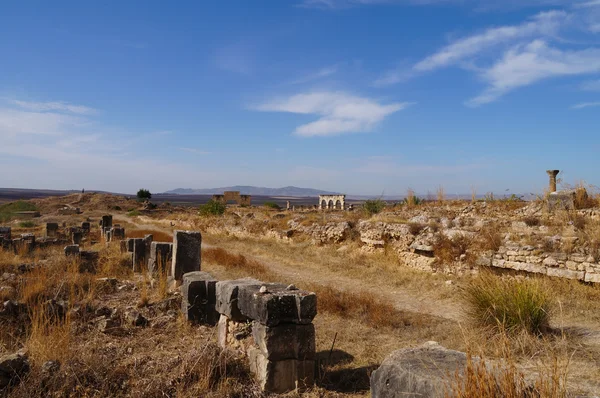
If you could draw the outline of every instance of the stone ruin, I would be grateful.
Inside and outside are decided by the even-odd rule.
[[[271,393],[283,393],[295,390],[302,391],[314,385],[316,348],[315,341],[315,329],[312,322],[317,312],[317,299],[314,293],[300,290],[292,285],[288,286],[274,283],[265,283],[249,278],[234,280],[218,281],[206,272],[197,271],[184,274],[181,288],[182,294],[182,312],[189,322],[217,325],[218,344],[224,349],[236,349],[248,358],[251,370],[263,391]]]
[[[212,196],[212,200],[220,203],[227,204],[228,201],[235,201],[238,205],[249,206],[251,205],[251,195],[240,195],[240,191],[224,191],[223,195],[217,194]]]
[[[345,210],[345,201],[346,195],[319,195],[319,210],[326,210],[324,209],[332,210],[334,209]]]
[[[77,207],[77,208],[66,206],[58,210],[58,214],[61,215],[72,215],[81,214],[81,209]]]
[[[558,170],[546,170],[549,177],[549,190],[546,199],[547,206],[549,211],[558,210],[572,210],[576,209],[576,200],[580,189],[583,190],[580,194],[582,199],[587,199],[588,195],[585,188],[569,189],[557,191],[557,175],[561,172]]]

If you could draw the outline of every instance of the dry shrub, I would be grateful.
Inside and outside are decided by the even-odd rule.
[[[249,259],[242,255],[238,255],[231,253],[224,249],[220,248],[210,248],[202,250],[202,256],[203,260],[221,265],[231,270],[236,270],[245,272],[256,278],[269,280],[273,278],[272,273],[268,270],[266,266],[255,260]]]
[[[157,275],[158,279],[157,288],[157,294],[159,299],[165,299],[168,295],[168,282],[169,264],[165,264],[162,256],[158,256],[157,261]]]
[[[172,242],[173,238],[172,234],[163,231],[148,229],[135,229],[127,231],[127,238],[142,238],[148,235],[153,235],[153,241],[160,242]]]
[[[575,229],[580,230],[586,229],[585,228],[587,223],[587,219],[583,216],[578,214],[574,214],[572,219],[572,223]]]
[[[441,203],[445,201],[445,191],[443,187],[443,186],[440,185],[437,190],[437,200],[440,204]]]
[[[536,380],[531,383],[527,382],[523,373],[518,370],[514,361],[511,357],[504,361],[502,365],[491,365],[483,359],[473,359],[471,354],[467,352],[467,360],[463,373],[456,372],[445,395],[447,397],[470,398],[474,397],[483,398],[562,398],[567,396],[566,387],[567,367],[560,366],[557,358],[555,357],[549,370],[539,375]]]
[[[526,225],[530,227],[539,226],[540,224],[540,220],[538,217],[532,216],[527,216],[523,218],[522,219],[522,220]]]
[[[416,236],[420,234],[426,226],[426,225],[418,223],[408,223],[409,231],[412,235]]]
[[[597,199],[590,196],[588,193],[584,183],[581,183],[576,186],[575,190],[574,205],[576,209],[585,209],[590,208],[597,207],[599,204]]]
[[[493,251],[495,252],[499,250],[503,243],[503,237],[499,230],[497,225],[490,224],[483,227],[479,232],[477,242],[480,248],[485,251]]]
[[[121,253],[119,245],[109,245],[101,250],[98,262],[98,277],[123,277],[128,278],[133,275],[133,270],[131,257],[131,253]]]
[[[466,313],[474,324],[487,329],[504,333],[515,334],[523,331],[535,335],[541,335],[549,330],[550,310],[550,295],[547,288],[539,279],[525,279],[521,280],[505,278],[500,278],[489,273],[484,273],[464,288],[463,293],[463,299],[466,305]]]
[[[60,314],[53,308],[53,304],[41,301],[30,304],[28,308],[30,316],[30,325],[27,339],[25,345],[34,363],[40,365],[46,361],[51,360],[55,360],[64,361],[69,358],[71,335],[71,324],[70,315],[67,308],[63,308],[66,314]]]
[[[449,264],[457,260],[462,254],[466,254],[468,249],[472,246],[473,242],[471,238],[464,234],[456,234],[450,238],[449,238],[443,234],[438,234],[433,246],[436,259],[443,264]]]
[[[330,313],[341,317],[357,319],[375,328],[380,327],[401,327],[405,326],[405,317],[403,313],[395,309],[394,306],[379,299],[371,293],[363,292],[352,293],[336,289],[330,286],[326,286],[318,284],[311,283],[304,286],[307,290],[315,292],[318,299],[318,307],[319,311]]]

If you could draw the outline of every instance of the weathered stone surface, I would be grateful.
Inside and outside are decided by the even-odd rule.
[[[184,274],[181,288],[182,296],[181,308],[186,320],[196,323],[204,323],[212,325],[216,324],[219,318],[219,313],[215,310],[216,298],[216,285],[217,281],[207,272],[196,271]]]
[[[111,228],[113,223],[113,219],[112,215],[106,215],[102,216],[102,217],[100,226],[101,225],[103,229],[104,231],[105,229],[106,228]]]
[[[586,272],[584,279],[585,282],[600,283],[600,273],[594,273]]]
[[[255,343],[267,359],[274,361],[289,359],[311,360],[315,359],[315,329],[313,324],[302,325],[294,324],[283,324],[273,327],[266,326],[254,320],[252,327],[252,335]]]
[[[171,274],[176,281],[181,281],[183,274],[190,272],[201,270],[201,236],[200,232],[194,231],[182,231],[178,230],[174,232],[173,245],[172,265]]]
[[[584,280],[585,272],[581,271],[574,271],[562,268],[548,268],[547,270],[547,274],[548,276],[565,278],[570,279]]]
[[[86,272],[95,273],[97,269],[99,258],[99,252],[95,251],[80,251],[79,256],[80,254],[80,259],[79,272]]]
[[[74,245],[78,245],[82,243],[81,242],[83,237],[83,232],[81,231],[75,231],[71,234],[72,242]]]
[[[266,358],[258,348],[250,348],[248,352],[251,371],[255,376],[261,389],[266,392],[279,394],[295,390],[301,392],[314,385],[314,370],[315,364],[313,360],[295,360],[271,361]]]
[[[69,245],[64,248],[65,255],[68,256],[75,255],[79,255],[79,245]]]
[[[82,222],[81,224],[81,228],[84,232],[85,234],[89,234],[91,227],[91,226],[90,222]]]
[[[30,367],[28,359],[26,355],[21,352],[4,356],[0,358],[0,391],[10,385],[17,385],[23,377],[29,372]]]
[[[59,227],[58,223],[46,223],[46,236],[49,237],[56,237]]]
[[[224,315],[220,315],[217,330],[217,337],[219,345],[223,348],[235,349],[244,354],[247,354],[248,350],[253,346],[253,341],[251,337],[252,332],[251,328],[252,324],[247,322],[237,322],[230,319]]]
[[[238,304],[239,304],[238,299],[239,291],[241,286],[250,286],[252,285],[260,287],[262,283],[256,279],[248,278],[243,279],[222,281],[217,282],[215,287],[216,291],[216,310],[220,313],[235,321],[245,321],[249,318],[241,314]]]
[[[2,226],[1,228],[0,226],[0,237],[4,239],[10,240],[12,238],[11,233],[11,227]]]
[[[140,272],[147,263],[146,256],[146,251],[144,238],[134,238],[130,240],[132,246],[133,260],[133,268],[134,272]]]
[[[111,241],[114,240],[121,240],[125,239],[125,228],[121,228],[113,227],[110,232],[111,234]]]
[[[245,285],[240,287],[238,295],[238,306],[242,315],[268,326],[275,326],[281,323],[291,323],[306,324],[311,323],[317,312],[317,294],[302,290],[290,290],[286,285],[276,284],[263,284],[261,285]]]
[[[467,359],[466,354],[461,352],[446,349],[436,343],[432,342],[417,348],[402,349],[395,351],[386,358],[378,369],[371,374],[371,398],[396,398],[417,397],[440,398],[445,397],[445,393],[452,378],[456,373],[463,374]]]
[[[172,261],[172,243],[166,242],[151,242],[150,247],[150,255],[148,261],[148,270],[150,274],[152,274],[160,271],[159,268],[161,268],[168,273],[172,270],[170,266]]]

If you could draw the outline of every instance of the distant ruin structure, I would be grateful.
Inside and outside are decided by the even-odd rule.
[[[346,195],[319,195],[319,210],[329,209],[330,210],[334,209],[343,210],[345,209],[345,201]]]
[[[235,201],[238,205],[249,206],[251,205],[251,195],[241,195],[239,191],[224,191],[223,195],[217,194],[212,196],[212,200],[218,202],[225,204],[229,201]]]
[[[557,178],[556,178],[560,171],[558,170],[548,170],[546,171],[549,176],[549,192],[552,193],[557,191]]]

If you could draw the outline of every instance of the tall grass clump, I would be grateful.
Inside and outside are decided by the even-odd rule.
[[[386,204],[386,202],[381,199],[373,199],[371,200],[366,200],[363,205],[363,209],[367,214],[369,216],[379,213],[385,208]]]
[[[6,222],[11,220],[15,215],[15,213],[23,211],[37,211],[38,209],[36,205],[30,202],[22,200],[17,200],[19,201],[7,203],[0,206],[0,222]]]
[[[498,277],[487,273],[474,280],[463,291],[467,314],[472,322],[476,325],[496,331],[509,334],[523,332],[535,335],[541,335],[549,330],[550,310],[551,306],[549,292],[539,279],[528,279],[518,280]]]
[[[263,206],[270,209],[280,210],[281,208],[277,203],[270,201],[268,201],[264,203]]]
[[[226,204],[210,199],[206,204],[199,206],[199,215],[204,216],[218,216],[224,214],[226,209]]]

